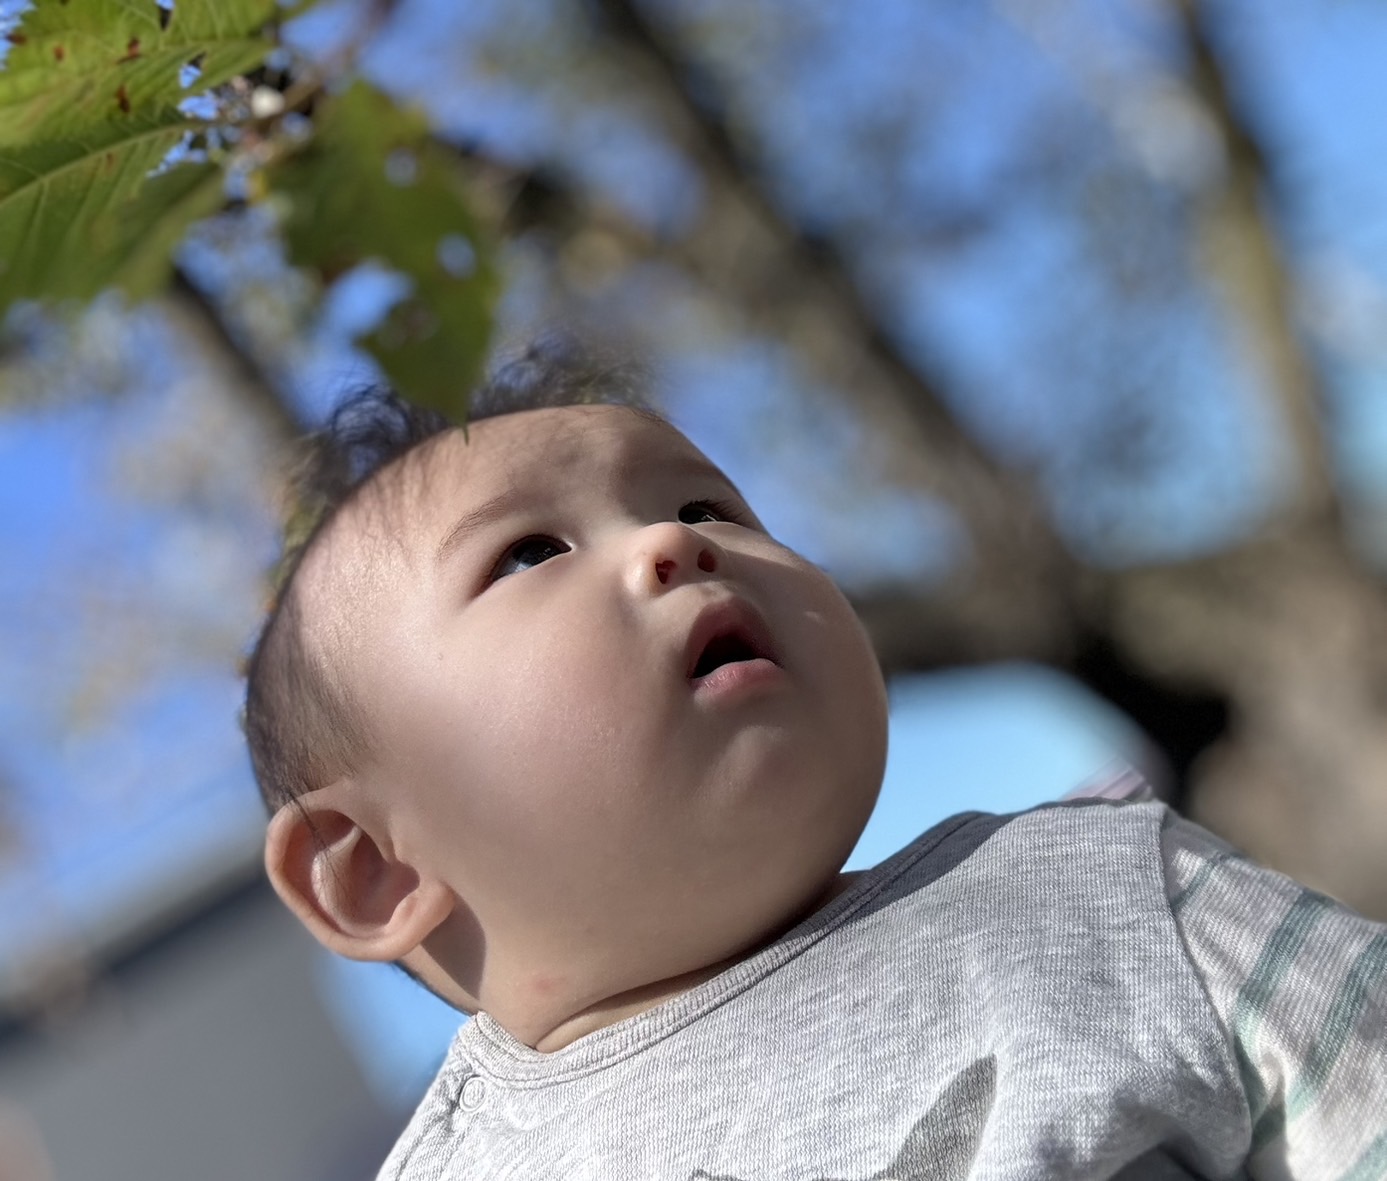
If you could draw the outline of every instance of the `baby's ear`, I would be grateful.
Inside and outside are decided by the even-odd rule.
[[[417,947],[452,911],[456,899],[444,883],[423,877],[411,867],[395,859],[352,814],[350,785],[342,782],[308,794],[283,807],[272,817],[266,834],[265,861],[267,873],[278,895],[325,948],[354,960],[397,961]]]

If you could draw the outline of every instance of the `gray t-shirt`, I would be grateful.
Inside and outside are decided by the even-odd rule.
[[[380,1174],[382,1181],[591,1178],[606,1181],[942,1181],[946,1179],[1281,1177],[1368,1181],[1387,1177],[1387,929],[1234,854],[1215,838],[1157,805],[1083,801],[1045,806],[1013,817],[963,814],[933,828],[775,943],[687,993],[547,1054],[525,1047],[484,1013],[462,1028],[431,1088]]]

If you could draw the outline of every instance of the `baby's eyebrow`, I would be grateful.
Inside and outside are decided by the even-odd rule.
[[[436,548],[435,565],[443,565],[462,545],[475,532],[513,511],[524,497],[516,489],[507,489],[485,500],[469,509],[458,518]]]
[[[740,491],[732,480],[719,468],[707,459],[696,456],[681,457],[642,465],[645,470],[666,475],[683,475],[693,477],[708,478],[724,485],[740,498],[744,499]]]

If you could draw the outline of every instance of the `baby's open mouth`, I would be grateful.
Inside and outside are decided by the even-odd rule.
[[[768,630],[756,610],[742,601],[733,599],[707,608],[696,619],[686,652],[686,676],[692,681],[703,677],[728,664],[764,659],[776,662],[770,643]]]
[[[761,655],[754,648],[750,640],[738,634],[734,633],[716,637],[705,648],[694,669],[693,677],[701,677],[726,664],[755,659]]]

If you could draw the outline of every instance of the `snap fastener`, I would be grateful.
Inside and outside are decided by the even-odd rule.
[[[487,1087],[484,1079],[479,1076],[473,1075],[466,1080],[462,1088],[459,1101],[460,1108],[468,1112],[474,1112],[480,1109],[485,1101]]]

